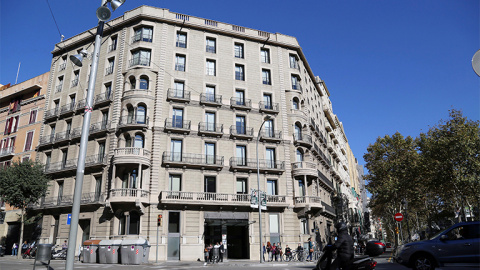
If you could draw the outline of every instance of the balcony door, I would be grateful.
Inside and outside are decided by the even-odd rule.
[[[266,120],[264,126],[264,133],[266,137],[274,137],[274,131],[273,120]]]
[[[266,164],[268,168],[275,168],[275,149],[273,148],[267,148],[266,151]]]
[[[236,165],[239,166],[245,166],[247,165],[246,158],[246,146],[242,145],[237,145],[236,148]]]
[[[238,89],[235,93],[236,103],[238,105],[243,106],[245,105],[245,101],[244,92],[242,91],[238,91]]]
[[[206,101],[211,102],[215,102],[215,87],[211,86],[207,86],[206,89]]]
[[[146,120],[146,108],[143,106],[138,106],[137,108],[136,123],[139,124],[145,124]]]
[[[205,179],[204,188],[205,192],[214,193],[216,192],[216,178],[211,176],[206,176]]]
[[[213,143],[207,143],[209,142],[205,143],[205,153],[206,163],[209,164],[215,164],[215,144]]]
[[[177,98],[184,98],[184,83],[182,82],[175,82],[174,94],[173,96]]]
[[[297,140],[301,140],[302,138],[302,131],[300,126],[296,125],[295,126],[295,133],[294,133],[296,141]]]
[[[215,113],[207,112],[205,114],[205,127],[206,131],[212,131],[212,132],[216,131],[215,118]]]
[[[179,128],[183,128],[183,110],[184,109],[174,108],[172,114],[172,127]]]
[[[236,116],[236,128],[237,134],[246,134],[245,120],[245,116]]]
[[[171,143],[171,161],[181,161],[182,159],[182,140],[172,140]]]
[[[264,108],[267,109],[271,109],[273,108],[272,101],[272,96],[268,94],[264,94],[263,96],[264,104]]]

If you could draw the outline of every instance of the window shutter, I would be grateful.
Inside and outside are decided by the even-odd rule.
[[[8,128],[10,120],[10,118],[6,120],[5,128],[4,133],[4,135],[7,135],[8,133]]]
[[[33,132],[29,132],[27,135],[27,138],[25,146],[25,151],[29,151],[31,147],[33,135]]]
[[[19,116],[16,116],[15,119],[15,125],[13,131],[14,132],[16,132],[18,127],[19,120]]]

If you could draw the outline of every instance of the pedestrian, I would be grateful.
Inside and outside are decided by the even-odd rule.
[[[220,251],[219,255],[220,257],[220,261],[223,262],[223,254],[224,256],[225,248],[223,242],[222,242],[220,246]]]
[[[271,255],[272,247],[270,242],[267,242],[267,245],[266,250],[268,255],[267,255],[268,257],[268,261],[270,262],[271,260],[272,255],[271,257]]]
[[[286,260],[286,261],[290,261],[292,258],[292,254],[291,250],[288,245],[286,245],[285,252],[286,258],[285,256]]]
[[[264,242],[263,244],[263,262],[265,262],[265,258],[266,248]]]
[[[214,246],[214,250],[213,255],[214,256],[213,260],[218,263],[219,259],[219,255],[220,251],[219,253],[220,245],[218,241]]]
[[[276,256],[277,252],[277,248],[275,243],[273,243],[272,246],[272,262],[273,260],[277,261],[277,257]]]
[[[282,248],[280,242],[278,242],[276,247],[277,251],[277,256],[280,261],[283,261],[282,256],[283,255],[282,252]]]
[[[208,247],[209,255],[209,261],[212,262],[213,258],[213,245],[210,243]]]
[[[17,256],[18,254],[18,247],[17,243],[13,243],[12,250],[12,255],[10,256]]]
[[[208,263],[209,259],[209,246],[207,245],[205,245],[204,252],[205,265]]]
[[[24,241],[24,245],[23,243],[21,250],[21,254],[24,254],[28,248],[29,244],[28,246],[27,241]]]
[[[296,250],[298,255],[298,259],[299,261],[303,261],[303,252],[304,248],[302,247],[300,243],[298,243],[298,246]]]
[[[313,249],[313,244],[311,238],[312,237],[308,238],[308,246],[309,250],[308,251],[309,253],[306,259],[307,263],[308,261],[312,261]]]
[[[68,246],[67,241],[66,239],[62,245],[62,250],[64,250],[68,249]]]

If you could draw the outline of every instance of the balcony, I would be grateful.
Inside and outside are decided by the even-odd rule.
[[[252,140],[254,135],[254,133],[253,128],[246,127],[242,125],[232,125],[230,128],[230,137],[232,137],[234,139],[241,139]]]
[[[149,117],[147,116],[142,115],[138,115],[136,116],[124,116],[120,117],[119,124],[119,128],[126,129],[141,129],[145,130],[148,128],[149,122]]]
[[[331,218],[334,218],[336,215],[335,208],[330,205],[324,202],[322,202],[322,210],[321,214]]]
[[[59,112],[58,108],[54,108],[54,109],[49,110],[45,112],[45,121],[52,120],[58,117],[58,112]]]
[[[109,121],[102,121],[90,125],[89,133],[90,137],[101,136],[102,136],[107,132],[111,125],[111,122]]]
[[[309,148],[311,147],[313,142],[312,140],[312,136],[308,134],[293,134],[294,140],[294,144],[296,145],[300,145]]]
[[[130,60],[129,61],[129,67],[138,66],[150,66],[150,59],[145,59],[135,58]]]
[[[61,196],[42,198],[39,203],[29,205],[28,208],[33,210],[40,209],[60,208],[62,207],[71,208],[73,204],[73,195],[67,195],[65,196]],[[100,205],[104,203],[105,197],[103,193],[83,193],[80,202],[81,205]]]
[[[203,136],[207,136],[222,137],[223,135],[223,124],[219,124],[204,122],[200,122],[198,125],[198,134]]]
[[[16,154],[14,153],[15,147],[13,146],[9,146],[11,147],[1,148],[0,151],[0,158],[7,158],[12,157]]]
[[[55,143],[59,143],[68,142],[70,139],[70,130],[68,130],[63,132],[57,133],[55,135]]]
[[[278,114],[279,112],[279,103],[273,103],[259,102],[259,108],[260,112],[262,112],[274,114]]]
[[[109,193],[109,199],[110,203],[116,203],[135,202],[135,203],[138,201],[142,203],[147,203],[149,202],[149,198],[150,192],[145,190],[133,188],[121,188],[117,189],[111,189]]]
[[[76,110],[79,111],[84,111],[85,109],[86,103],[86,99],[82,99],[83,100],[79,100],[77,103]]]
[[[302,196],[300,197],[295,197],[294,199],[296,208],[306,208],[310,210],[313,209],[322,209],[322,202],[320,197],[314,196]]]
[[[99,154],[95,155],[87,156],[85,160],[85,167],[87,168],[94,169],[96,168],[105,166],[107,161],[107,156],[104,154]]]
[[[162,191],[160,194],[160,203],[165,204],[190,205],[210,205],[214,206],[218,205],[227,206],[233,206],[237,207],[239,206],[250,207],[251,198],[250,194],[231,194],[223,193],[201,192],[172,191],[171,191]],[[282,195],[267,195],[267,207],[273,207],[278,206],[283,207],[287,207],[286,196]]]
[[[183,153],[177,152],[164,152],[162,156],[162,162],[164,166],[169,167],[178,167],[198,169],[212,169],[219,170],[223,169],[224,157],[222,156],[211,155],[199,154]]]
[[[78,86],[79,79],[75,79],[71,81],[71,88]]]
[[[319,170],[317,170],[317,176],[319,180],[319,184],[325,189],[328,191],[332,191],[334,190],[334,186],[332,182]]]
[[[244,158],[232,157],[230,160],[230,168],[232,171],[255,172],[257,171],[257,159],[248,159]],[[258,164],[260,172],[265,173],[271,173],[282,174],[285,170],[285,162],[281,161],[276,161],[264,159],[260,159]]]
[[[182,121],[183,120],[170,119],[166,118],[168,119],[165,119],[165,126],[164,130],[168,132],[174,132],[178,133],[189,134],[191,130],[191,122],[190,120],[186,120]]]
[[[244,99],[232,97],[230,100],[230,105],[232,109],[244,110],[248,111],[252,109],[251,100],[252,99]]]
[[[45,166],[45,174],[50,174],[63,173],[72,172],[77,169],[78,161],[78,157],[73,159],[67,160],[64,162],[59,162],[47,164]],[[105,166],[107,159],[105,155],[101,154],[102,155],[96,154],[98,155],[93,155],[85,157],[85,169],[94,169]]]
[[[73,114],[75,111],[75,102],[72,102],[72,103],[64,105],[60,108],[60,116],[65,116]]]
[[[190,91],[181,90],[169,88],[167,92],[167,101],[185,102],[186,103],[190,102]]]
[[[264,130],[260,132],[260,136],[259,140],[261,141],[275,143],[280,143],[282,140],[282,132],[280,131],[268,130]]]
[[[39,138],[39,147],[41,147],[53,144],[53,143],[55,139],[55,134],[53,134],[49,135],[43,136]]]
[[[154,100],[154,96],[152,91],[144,89],[131,89],[123,92],[123,94],[122,101],[128,98],[133,98],[150,99]]]
[[[152,165],[151,164],[151,153],[149,150],[142,148],[130,147],[126,147],[124,148],[120,148],[114,149],[114,153],[113,162],[115,164],[142,164],[148,166]]]
[[[200,94],[200,104],[208,106],[217,106],[217,107],[222,105],[222,97],[221,95],[207,94],[204,93]]]
[[[294,177],[301,176],[305,176],[313,178],[317,178],[317,166],[315,163],[302,161],[304,162],[296,162],[292,163],[292,173]]]
[[[81,136],[82,127],[77,127],[79,128],[76,128],[72,130],[71,131],[69,137],[70,135],[70,140],[77,139],[79,139]]]
[[[153,35],[151,34],[143,33],[139,33],[132,36],[131,43],[134,43],[142,41],[147,42],[152,42],[152,39]]]
[[[112,97],[111,93],[105,92],[106,93],[99,94],[95,96],[94,101],[94,107],[98,106],[102,106],[110,104],[112,101]]]
[[[105,73],[105,75],[108,75],[113,74],[114,68],[114,66],[109,66],[111,67],[107,67]]]
[[[57,85],[55,88],[55,93],[58,93],[62,91],[62,85]]]

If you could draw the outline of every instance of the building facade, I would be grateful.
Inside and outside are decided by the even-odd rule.
[[[48,84],[49,72],[43,74],[28,80],[12,86],[7,85],[0,88],[0,126],[4,127],[4,132],[0,134],[0,170],[4,167],[9,166],[15,161],[19,161],[36,158],[36,148],[39,140],[41,127],[43,122],[43,112],[45,105],[45,95]],[[10,206],[1,201],[0,220],[0,243],[6,247],[6,254],[10,254],[11,248],[14,242],[18,244],[20,233],[20,223],[21,211]],[[33,232],[28,227],[23,238],[30,241]]]
[[[173,12],[160,8],[141,6],[111,21],[105,31],[100,54],[87,154],[77,243],[87,239],[119,239],[144,238],[152,245],[149,258],[157,257],[161,260],[195,260],[202,257],[205,244],[220,242],[226,243],[228,258],[259,259],[259,218],[257,209],[251,207],[252,190],[257,188],[257,163],[260,171],[260,190],[266,192],[266,210],[262,211],[262,242],[282,242],[281,246],[303,244],[318,231],[318,241],[325,242],[332,229],[337,214],[331,198],[350,184],[346,151],[346,138],[332,110],[328,89],[323,81],[314,75],[296,39],[282,34],[275,34]],[[71,209],[83,113],[90,70],[88,61],[78,68],[67,61],[68,57],[90,47],[93,37],[90,30],[66,40],[54,48],[38,159],[46,165],[46,171],[53,179],[48,197],[31,210],[44,213],[41,242],[57,244],[68,238],[67,217]],[[161,226],[157,227],[160,214],[162,219]]]

